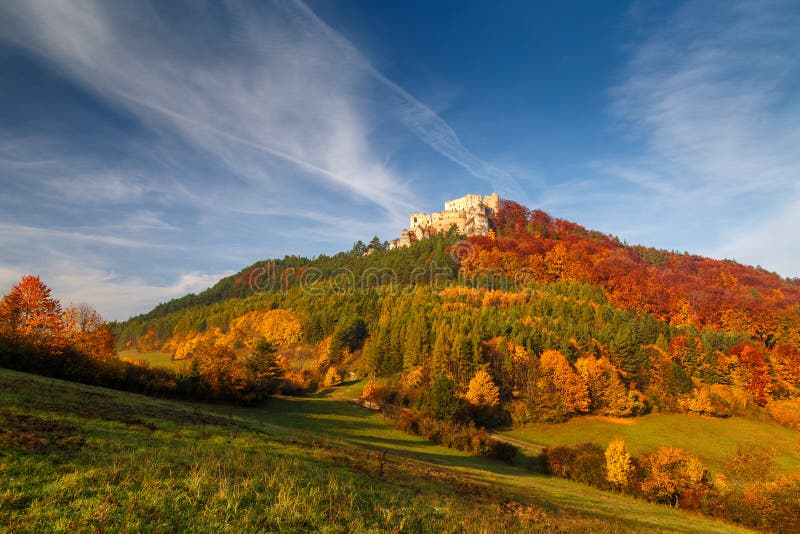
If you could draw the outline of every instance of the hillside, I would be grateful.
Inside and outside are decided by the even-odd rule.
[[[177,359],[191,357],[196,346],[208,343],[242,347],[255,332],[277,342],[296,369],[347,363],[352,372],[390,376],[412,372],[422,373],[422,392],[433,377],[451,375],[458,390],[465,390],[478,369],[488,368],[507,413],[519,419],[558,419],[578,413],[634,415],[653,410],[684,411],[724,416],[799,396],[800,375],[800,284],[741,264],[623,244],[614,238],[502,199],[488,235],[462,238],[453,230],[392,250],[375,238],[369,255],[365,245],[357,243],[350,252],[310,259],[293,257],[253,264],[206,291],[162,304],[149,313],[112,325],[120,348],[171,351]],[[589,406],[580,393],[572,405],[531,413],[534,398],[558,397],[559,392],[535,391],[519,366],[538,366],[541,354],[556,350],[582,378]],[[295,382],[309,385],[315,378],[307,373]],[[557,356],[552,363],[567,372]],[[780,405],[774,413],[788,412]]]
[[[734,527],[675,510],[600,491],[438,447],[387,427],[377,415],[330,397],[297,400],[279,399],[262,409],[237,409],[163,401],[0,369],[0,442],[3,451],[0,457],[0,525],[9,532],[70,531],[91,528],[100,531],[236,531],[247,530],[344,532],[395,531],[620,531],[653,530],[689,532],[735,532]],[[387,450],[383,468],[378,450]]]

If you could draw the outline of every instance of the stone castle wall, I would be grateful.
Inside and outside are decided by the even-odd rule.
[[[468,235],[486,235],[489,230],[489,216],[496,214],[499,207],[499,197],[497,193],[489,195],[469,194],[457,199],[449,200],[444,203],[445,210],[431,214],[423,213],[412,213],[409,218],[409,228],[402,231],[400,238],[390,241],[390,248],[409,246],[412,242],[429,237],[434,234],[447,232],[454,224],[459,232]]]

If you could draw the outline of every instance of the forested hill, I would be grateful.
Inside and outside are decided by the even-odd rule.
[[[267,291],[282,290],[336,276],[348,269],[359,282],[372,271],[389,269],[397,275],[391,281],[384,275],[382,280],[402,284],[429,284],[430,272],[414,273],[431,265],[446,270],[436,273],[439,281],[452,281],[462,271],[462,284],[486,284],[485,275],[502,271],[508,283],[569,281],[601,285],[612,302],[626,309],[650,313],[673,324],[685,323],[746,331],[766,342],[771,342],[781,318],[796,313],[800,300],[800,279],[782,279],[779,275],[728,260],[714,260],[686,253],[671,252],[638,245],[628,246],[615,237],[586,229],[575,223],[552,217],[540,210],[529,210],[512,201],[502,200],[498,215],[492,219],[494,229],[491,237],[472,237],[467,241],[473,248],[449,249],[461,239],[453,235],[418,242],[411,247],[388,251],[386,243],[374,238],[369,246],[359,242],[348,252],[313,258],[287,256],[282,259],[260,261],[222,279],[214,286],[198,294],[190,294],[158,305],[151,311],[114,326],[120,333],[128,323],[146,323],[182,309],[208,305],[229,299],[240,299]],[[371,249],[375,254],[364,254]]]
[[[282,259],[268,259],[257,262],[228,277],[223,278],[216,284],[198,294],[191,293],[158,305],[148,312],[134,317],[122,323],[149,321],[179,310],[196,306],[203,306],[229,299],[243,298],[267,291],[286,289],[302,284],[308,284],[337,275],[346,270],[360,278],[366,271],[390,269],[395,273],[400,284],[410,281],[415,268],[427,266],[431,262],[448,270],[448,280],[457,272],[458,266],[446,249],[464,237],[452,234],[416,244],[412,247],[388,251],[388,243],[382,242],[376,237],[368,244],[358,241],[350,251],[338,253],[332,256],[322,255],[312,258],[297,256],[286,256]],[[427,283],[428,277],[414,277],[416,283]],[[375,254],[366,254],[371,249]],[[121,323],[114,323],[118,329]]]
[[[469,273],[501,268],[508,272],[527,269],[534,273],[538,282],[570,281],[594,284],[603,287],[611,302],[625,309],[646,312],[675,325],[690,325],[745,332],[770,345],[777,337],[785,337],[796,319],[800,302],[800,279],[788,280],[759,268],[745,266],[730,260],[714,260],[686,253],[669,252],[648,247],[624,245],[617,239],[550,216],[539,210],[531,211],[512,201],[503,201],[495,221],[497,239],[477,237],[470,240],[478,249],[462,267]]]
[[[286,356],[306,354],[316,363],[295,380],[307,387],[312,375],[338,365],[365,374],[399,378],[424,397],[442,377],[462,396],[477,376],[497,387],[498,405],[515,417],[557,418],[584,412],[630,415],[654,408],[725,414],[752,403],[758,405],[798,396],[800,377],[800,283],[733,262],[623,244],[618,239],[504,200],[487,236],[464,238],[451,233],[416,242],[411,247],[389,250],[375,238],[370,249],[358,242],[351,251],[312,259],[293,257],[256,263],[203,292],[163,304],[146,314],[112,325],[120,347],[169,350],[178,358],[191,358],[199,346],[247,347],[258,336],[276,342]],[[554,374],[565,376],[545,382],[540,378]]]

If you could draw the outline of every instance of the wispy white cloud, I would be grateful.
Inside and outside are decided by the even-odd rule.
[[[395,98],[383,111],[392,111],[421,139],[439,153],[505,193],[523,194],[512,175],[480,159],[465,147],[454,130],[443,119],[407,91],[378,71],[361,52],[300,1],[278,4],[270,11],[232,3],[226,12],[232,23],[226,34],[205,35],[180,45],[155,9],[146,5],[125,9],[102,2],[85,0],[77,2],[31,2],[7,5],[4,33],[21,45],[49,59],[68,74],[115,103],[177,132],[245,178],[269,182],[275,178],[263,170],[263,157],[279,158],[324,181],[378,203],[390,212],[409,208],[412,197],[403,181],[373,155],[362,95],[375,80]],[[226,40],[239,46],[219,46],[220,57],[187,53],[187,48],[202,47],[207,40]],[[200,26],[214,21],[199,19]]]
[[[234,5],[224,13],[232,22],[225,30],[213,24],[219,21],[198,17],[195,21],[200,28],[194,36],[187,29],[180,43],[154,7],[144,4],[123,7],[102,2],[33,2],[4,5],[4,35],[54,63],[60,69],[114,104],[132,111],[150,126],[178,133],[194,146],[228,167],[236,176],[267,186],[278,180],[274,174],[287,161],[320,184],[349,192],[379,204],[389,212],[403,208],[410,194],[392,172],[373,157],[367,138],[368,132],[358,97],[364,83],[362,68],[342,62],[338,51],[303,28],[286,24],[296,9],[284,5],[268,11]],[[212,55],[201,51],[210,40],[222,43]]]
[[[734,258],[753,265],[759,265],[784,275],[800,278],[800,267],[798,267],[798,251],[800,251],[800,234],[797,230],[800,226],[800,189],[791,197],[772,214],[757,225],[749,227],[736,227],[723,232],[723,243],[711,251],[712,255],[721,258]]]
[[[172,245],[168,246],[148,240],[136,240],[114,235],[106,235],[76,230],[64,230],[53,228],[37,227],[13,223],[7,223],[0,221],[0,239],[8,247],[14,239],[33,240],[52,239],[65,240],[98,245],[106,245],[115,247],[138,248],[175,248]]]
[[[640,217],[640,227],[649,228],[641,236],[674,231],[685,243],[694,243],[700,253],[723,254],[778,270],[784,275],[800,275],[800,263],[787,261],[782,250],[758,245],[759,237],[766,243],[793,207],[794,187],[800,179],[800,103],[795,97],[800,73],[800,60],[795,51],[800,49],[800,20],[785,2],[688,2],[657,28],[650,28],[641,42],[632,44],[630,59],[617,86],[610,91],[617,132],[624,132],[643,144],[640,154],[596,163],[595,168],[607,176],[617,178],[641,193],[635,215]],[[748,240],[735,237],[747,234]]]
[[[133,203],[141,200],[148,189],[147,185],[131,176],[124,176],[111,171],[90,172],[68,175],[62,165],[57,175],[48,177],[46,182],[43,186],[43,192],[49,192],[54,194],[64,201],[76,201],[82,204],[99,202],[100,203]]]
[[[53,295],[65,305],[83,302],[88,302],[108,320],[121,320],[135,314],[144,312],[152,308],[154,304],[182,296],[191,292],[196,293],[214,285],[219,279],[233,273],[229,272],[213,273],[187,272],[162,285],[150,282],[140,277],[125,277],[116,275],[113,271],[104,270],[75,261],[75,258],[62,258],[57,264],[45,267],[24,265],[0,265],[0,286],[5,290],[19,281],[22,275],[34,273],[41,276],[53,291]]]
[[[455,130],[435,112],[404,88],[384,75],[344,37],[331,28],[300,0],[293,0],[299,9],[327,38],[336,48],[342,51],[350,61],[360,65],[398,98],[400,116],[405,125],[423,141],[440,154],[460,166],[472,175],[485,181],[503,194],[521,201],[526,201],[526,194],[514,177],[508,172],[483,160],[464,146]]]

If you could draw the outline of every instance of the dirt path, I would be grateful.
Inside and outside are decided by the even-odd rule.
[[[513,445],[518,447],[522,449],[528,450],[539,453],[544,450],[545,446],[529,442],[506,436],[498,434],[489,434],[490,437],[495,440]]]

